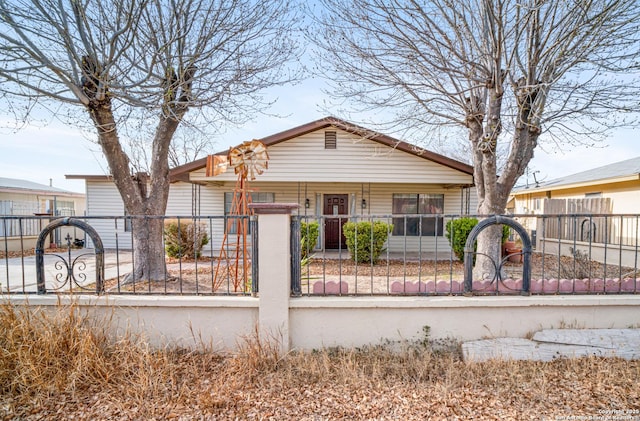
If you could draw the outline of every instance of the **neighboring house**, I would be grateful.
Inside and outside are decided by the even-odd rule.
[[[348,216],[389,215],[387,222],[396,222],[388,246],[391,251],[411,250],[434,251],[436,234],[439,238],[438,251],[448,251],[448,241],[444,239],[442,219],[437,222],[431,218],[425,219],[421,228],[417,225],[418,218],[392,218],[391,215],[446,214],[464,214],[475,212],[477,200],[473,180],[473,168],[466,164],[332,117],[328,117],[260,139],[266,145],[269,156],[268,169],[254,181],[250,181],[253,202],[282,202],[299,204],[298,214],[310,216]],[[216,176],[206,176],[207,159],[203,158],[172,170],[170,174],[172,180],[166,215],[194,216],[226,215],[230,209],[237,178],[232,169]],[[110,177],[75,175],[67,178],[86,179],[87,215],[124,215],[124,206]],[[339,235],[340,224],[331,223],[334,218],[327,218],[321,233],[320,248],[331,250],[345,246]],[[121,248],[130,239],[122,223],[117,227],[111,226],[97,227],[106,247],[112,247],[117,239]],[[212,247],[220,247],[223,227],[221,223],[212,228],[213,236]]]
[[[37,215],[46,217],[83,215],[85,210],[85,195],[25,180],[0,177],[0,216],[32,216]],[[0,246],[3,250],[5,245],[12,250],[19,250],[21,234],[26,249],[35,246],[35,240],[44,226],[48,223],[49,219],[45,218],[38,220],[26,220],[13,219],[3,219],[0,225]],[[58,243],[62,242],[61,231],[56,230],[51,242]]]
[[[586,213],[591,210],[595,213],[612,213],[616,214],[637,213],[640,209],[640,157],[626,160],[548,181],[514,189],[511,194],[513,199],[512,211],[517,214],[540,213]],[[562,209],[554,199],[560,199],[568,204],[563,212],[557,212]],[[605,199],[590,202],[582,199]]]
[[[545,229],[547,238],[564,240],[571,243],[574,239],[581,243],[598,243],[632,248],[638,247],[638,213],[640,213],[640,156],[549,181],[515,189],[511,194],[510,211],[515,214],[552,215],[569,215],[565,218],[548,218]],[[528,229],[536,233],[539,238],[542,234],[541,221],[537,218],[523,218]],[[618,215],[614,216],[591,217],[580,216],[585,214]]]

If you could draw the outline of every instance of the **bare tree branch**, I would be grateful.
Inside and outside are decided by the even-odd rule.
[[[322,0],[324,10],[307,36],[317,47],[317,72],[333,81],[333,94],[360,109],[384,109],[394,113],[389,125],[413,129],[419,134],[436,132],[433,128],[456,125],[467,130],[469,150],[474,162],[474,178],[479,198],[478,212],[482,214],[503,213],[512,187],[525,170],[539,142],[557,143],[567,135],[573,142],[589,142],[608,129],[629,123],[629,115],[637,109],[640,86],[638,75],[640,52],[640,5],[634,0],[583,0],[569,1],[541,0]],[[505,145],[506,158],[501,166],[499,145]]]
[[[86,114],[97,133],[97,138],[128,213],[134,215],[164,215],[169,187],[168,177],[171,142],[181,125],[218,127],[223,124],[238,124],[265,110],[269,103],[261,96],[265,88],[290,83],[300,76],[287,65],[299,55],[296,40],[297,14],[291,0],[266,0],[259,2],[248,0],[0,0],[0,94],[4,100],[67,104]],[[163,278],[162,226],[148,221],[134,227],[133,234],[139,267],[134,279]],[[130,171],[147,168],[149,179]],[[193,148],[200,151],[202,147],[194,143]]]

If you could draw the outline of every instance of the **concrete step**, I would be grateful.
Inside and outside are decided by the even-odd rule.
[[[532,339],[518,338],[499,338],[471,341],[463,343],[462,350],[465,361],[472,361],[479,362],[493,359],[514,360],[550,361],[557,358],[576,358],[586,356],[615,357],[630,360],[640,359],[640,329],[550,329],[536,332]]]

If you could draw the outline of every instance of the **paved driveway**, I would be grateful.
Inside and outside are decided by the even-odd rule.
[[[93,249],[72,249],[70,252],[44,254],[45,284],[48,290],[67,291],[71,290],[76,291],[81,287],[88,287],[91,292],[96,279],[96,257]],[[35,256],[0,259],[0,287],[3,292],[37,292],[36,263]],[[114,251],[105,251],[104,257],[105,269],[105,279],[115,278],[131,271],[132,267],[132,252],[122,251],[118,254]]]

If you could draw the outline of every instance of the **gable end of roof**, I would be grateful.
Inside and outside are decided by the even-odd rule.
[[[384,145],[439,164],[473,176],[473,167],[461,162],[377,132],[362,127],[332,116],[324,118],[259,139],[268,147],[319,130],[330,127],[334,127]],[[189,173],[204,168],[206,164],[206,157],[174,168],[170,172],[170,182],[189,181]],[[215,155],[226,155],[228,151],[221,151]]]

